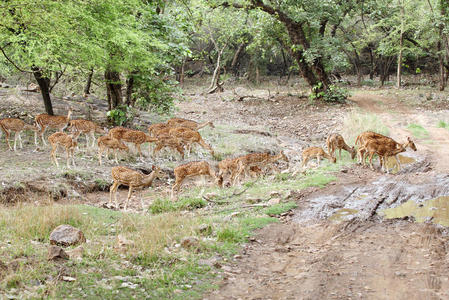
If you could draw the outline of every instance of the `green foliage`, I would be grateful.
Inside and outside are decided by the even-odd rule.
[[[437,125],[438,128],[445,128],[449,130],[449,123],[443,122],[445,121],[440,120]]]
[[[224,228],[223,228],[217,232],[217,240],[222,242],[237,243],[241,243],[245,241],[246,240],[246,236],[244,232],[245,231],[240,230],[237,228],[229,226],[228,226]]]
[[[350,94],[349,93],[348,89],[334,85],[330,85],[327,89],[323,90],[323,84],[324,83],[320,82],[312,88],[312,93],[308,97],[312,100],[318,99],[322,100],[326,102],[335,103],[345,103]]]
[[[132,108],[126,105],[119,105],[114,109],[107,112],[107,116],[110,122],[111,122],[115,125],[121,126],[124,125],[130,121],[134,118],[134,113]]]
[[[204,199],[191,197],[187,198],[182,198],[177,201],[172,201],[168,199],[163,199],[159,198],[154,201],[149,208],[150,212],[154,214],[160,214],[160,213],[177,211],[186,210],[192,210],[196,209],[201,208],[207,205],[207,203]]]
[[[146,74],[141,74],[137,76],[136,83],[136,88],[133,97],[135,97],[137,106],[143,109],[147,109],[155,111],[160,114],[167,114],[172,112],[174,108],[175,95],[179,95],[180,89],[176,86],[178,82],[171,80],[165,80]]]

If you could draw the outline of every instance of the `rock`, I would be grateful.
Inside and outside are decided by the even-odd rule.
[[[274,199],[270,199],[267,203],[269,205],[275,205],[280,203],[281,201],[281,199],[279,198],[272,198]]]
[[[270,198],[277,197],[281,197],[281,193],[277,191],[273,191],[271,192],[270,193]]]
[[[182,247],[187,249],[188,248],[197,247],[199,246],[199,242],[198,238],[194,237],[186,237],[182,239],[181,244]]]
[[[82,257],[84,253],[84,248],[82,246],[78,246],[78,247],[73,249],[69,251],[67,251],[68,256],[69,254],[70,259],[82,259]]]
[[[212,233],[212,226],[208,224],[207,224],[204,223],[199,226],[198,231],[203,234],[208,235]]]
[[[59,246],[51,245],[48,249],[48,260],[56,260],[65,259],[69,259],[69,255],[60,247]]]
[[[51,232],[50,237],[50,244],[54,245],[67,246],[79,244],[85,242],[86,240],[82,231],[72,226],[68,225],[60,225]]]
[[[347,169],[341,169],[340,172],[343,173],[348,173],[349,170]]]
[[[71,282],[76,281],[76,278],[68,276],[62,276],[62,280],[67,282]]]

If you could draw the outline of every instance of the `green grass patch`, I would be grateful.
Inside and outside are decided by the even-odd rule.
[[[154,214],[158,214],[166,212],[170,212],[186,210],[192,210],[196,209],[201,208],[207,205],[207,203],[204,199],[196,197],[181,197],[179,200],[175,201],[165,198],[158,198],[151,204],[149,208],[150,212]]]
[[[414,124],[412,123],[408,125],[407,128],[413,135],[416,138],[422,139],[430,137],[429,136],[429,132],[422,126],[418,124]]]
[[[440,120],[437,125],[438,128],[444,128],[449,130],[449,123],[443,122],[445,121]]]
[[[279,215],[292,209],[297,208],[297,203],[295,202],[289,201],[291,202],[281,203],[277,204],[267,208],[264,211],[265,214],[272,216]]]

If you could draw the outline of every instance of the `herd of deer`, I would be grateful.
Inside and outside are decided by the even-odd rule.
[[[206,126],[215,128],[212,122],[198,123],[194,121],[180,118],[173,118],[164,123],[153,124],[148,127],[148,134],[142,131],[121,127],[115,127],[109,130],[108,134],[97,138],[98,154],[98,159],[101,166],[103,153],[113,150],[116,162],[118,165],[117,150],[130,151],[125,142],[134,144],[141,159],[142,157],[141,144],[149,143],[149,152],[154,156],[162,149],[166,147],[177,152],[184,158],[184,149],[190,152],[194,144],[198,144],[214,155],[213,148],[203,140],[198,130]],[[64,147],[67,155],[67,166],[70,167],[70,159],[75,167],[74,151],[77,146],[77,140],[82,132],[86,137],[86,147],[95,147],[95,133],[107,134],[96,122],[82,119],[71,120],[72,111],[69,107],[67,116],[54,116],[46,114],[36,115],[34,125],[30,125],[17,118],[6,118],[0,120],[0,130],[5,133],[9,149],[16,151],[17,139],[22,149],[21,131],[32,130],[35,134],[35,145],[38,146],[38,134],[45,146],[44,132],[49,128],[59,130],[48,137],[52,150],[49,158],[59,167],[56,153],[59,146]],[[228,184],[233,185],[248,176],[254,177],[264,173],[269,167],[274,173],[275,169],[275,162],[282,160],[288,163],[288,159],[282,151],[277,155],[266,153],[254,153],[222,160],[218,164],[218,173],[207,161],[195,161],[180,165],[174,169],[175,179],[171,194],[172,199],[177,197],[180,187],[186,178],[196,176],[210,176],[218,186],[222,187],[226,178]],[[350,153],[352,160],[358,154],[358,161],[364,165],[368,156],[370,166],[373,170],[372,159],[375,153],[378,157],[383,171],[390,172],[385,163],[390,156],[395,158],[400,169],[400,163],[396,155],[405,151],[408,146],[416,152],[416,146],[409,137],[405,143],[401,144],[386,136],[368,130],[359,135],[356,140],[357,150],[353,147],[349,147],[340,134],[330,134],[326,141],[329,154],[320,147],[312,147],[305,149],[302,153],[302,168],[306,167],[307,163],[310,159],[316,158],[319,166],[321,158],[325,158],[336,163],[335,151],[339,149],[339,156],[341,160],[341,149],[345,150]],[[125,205],[126,210],[133,188],[150,186],[155,178],[162,178],[166,176],[159,167],[153,166],[151,174],[147,175],[123,166],[112,167],[113,184],[110,189],[110,203],[113,196],[117,207],[116,191],[119,185],[126,185],[130,187]],[[10,146],[9,137],[14,131],[14,148]],[[151,151],[152,142],[157,146]],[[67,127],[69,134],[63,132]]]

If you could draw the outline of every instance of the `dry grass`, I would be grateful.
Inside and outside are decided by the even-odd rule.
[[[367,113],[363,113],[357,110],[354,110],[348,114],[344,120],[343,135],[347,143],[354,144],[356,137],[361,133],[365,131],[373,131],[381,134],[388,135],[389,131],[387,127],[383,123],[375,114]]]

